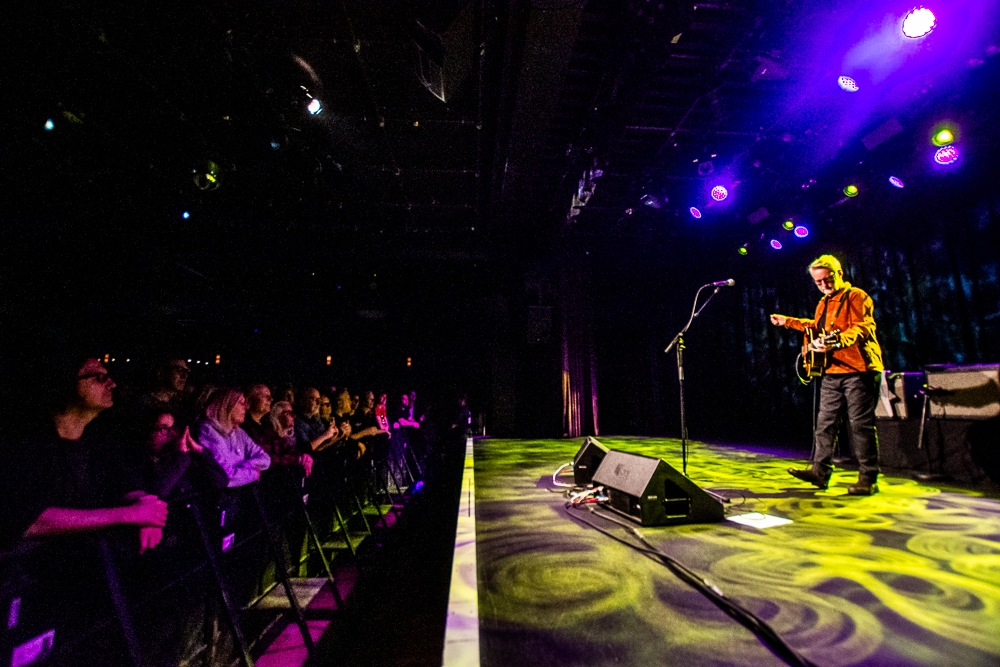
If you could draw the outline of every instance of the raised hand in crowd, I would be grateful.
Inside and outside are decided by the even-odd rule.
[[[195,440],[191,434],[189,425],[185,430],[178,442],[178,450],[183,453],[188,453],[192,452],[197,453],[201,453],[204,451],[204,447]]]

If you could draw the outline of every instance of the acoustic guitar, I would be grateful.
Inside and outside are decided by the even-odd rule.
[[[832,361],[832,350],[840,348],[839,338],[840,330],[835,330],[828,333],[806,328],[802,350],[802,361],[807,378],[820,378]],[[812,348],[816,342],[821,342],[828,348],[828,352],[819,352]]]

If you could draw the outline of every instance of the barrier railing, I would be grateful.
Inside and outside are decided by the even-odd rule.
[[[229,653],[246,667],[253,667],[252,646],[243,623],[243,612],[262,600],[262,575],[272,564],[277,586],[282,586],[289,607],[279,612],[297,626],[310,657],[314,652],[314,643],[291,581],[301,571],[311,569],[325,579],[339,609],[343,604],[324,541],[339,532],[352,556],[356,553],[348,523],[359,518],[368,534],[372,531],[364,510],[372,505],[383,526],[389,511],[397,515],[405,491],[419,479],[412,471],[421,465],[411,446],[398,443],[377,460],[372,456],[354,462],[334,456],[319,458],[309,481],[282,469],[266,472],[263,481],[217,493],[200,492],[171,499],[163,543],[140,557],[136,552],[134,531],[110,531],[94,535],[21,542],[13,551],[0,553],[0,613],[6,611],[7,623],[0,635],[0,667],[25,667],[29,665],[88,665],[142,667],[180,661],[202,654],[203,664],[215,663],[214,654],[228,650],[217,642],[225,635],[215,630],[220,621],[232,644]],[[382,510],[382,499],[388,501],[388,512]]]

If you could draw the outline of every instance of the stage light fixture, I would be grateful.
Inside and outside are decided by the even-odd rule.
[[[200,190],[209,191],[217,189],[220,185],[222,177],[220,165],[212,160],[204,160],[206,161],[193,171],[193,180],[195,184]]]
[[[647,194],[643,194],[639,201],[646,206],[656,210],[662,209],[662,203],[660,199],[654,196]]]
[[[185,220],[190,218],[190,214],[189,211],[183,211],[182,214],[182,218],[185,219]]]
[[[945,146],[951,144],[955,139],[953,132],[947,128],[943,128],[934,134],[932,138],[932,143],[936,146]]]
[[[700,219],[702,218],[702,214],[699,209],[695,207],[691,207],[689,210],[690,214],[696,219]]]
[[[848,197],[855,197],[859,194],[859,190],[857,186],[852,183],[844,188],[843,193]]]
[[[47,119],[44,125],[44,129],[47,131],[50,131],[54,129],[55,125],[52,119],[50,118],[51,119]]]
[[[795,226],[794,222],[790,219],[783,222],[783,228],[787,230],[792,230]]]
[[[957,160],[959,156],[959,153],[956,147],[952,146],[947,146],[940,148],[935,152],[934,159],[936,163],[943,165],[951,164]]]
[[[308,104],[307,109],[311,115],[318,115],[322,111],[322,107],[321,103],[318,99],[312,98]]]
[[[905,187],[904,182],[899,178],[895,176],[890,176],[888,180],[889,180],[890,184],[897,188],[901,189]]]
[[[272,140],[271,142],[270,140],[270,148],[273,150],[279,150],[280,148],[280,143],[276,141]]]
[[[840,76],[838,79],[838,84],[841,89],[847,92],[858,92],[859,88],[858,84],[853,78],[846,76]]]
[[[772,239],[771,241],[770,239],[770,246],[775,250],[781,250],[783,246],[782,246],[781,242],[776,239]]]
[[[796,237],[801,238],[806,238],[809,234],[809,230],[805,226],[799,225],[794,228],[794,233]]]
[[[936,27],[936,18],[933,12],[929,9],[922,7],[918,7],[910,11],[904,19],[902,25],[902,32],[907,38],[915,39],[923,37],[930,33]]]
[[[713,199],[717,201],[721,201],[725,200],[728,196],[728,191],[723,185],[719,185],[714,187],[711,191],[711,195]]]
[[[747,249],[746,245],[740,247],[737,251],[739,255],[743,256],[747,256],[749,251],[748,252],[748,248]]]

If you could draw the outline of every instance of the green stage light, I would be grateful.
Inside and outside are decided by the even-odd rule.
[[[944,146],[954,142],[954,135],[952,131],[945,127],[933,135],[932,143],[936,146]]]
[[[746,246],[744,245],[745,246],[741,246],[738,250],[738,254],[742,256],[744,256],[748,255],[748,250]]]
[[[783,224],[783,228],[787,230],[792,230],[795,226],[793,221],[791,220],[786,220]]]
[[[854,197],[859,194],[859,190],[857,186],[852,183],[844,188],[844,194],[848,197]]]

